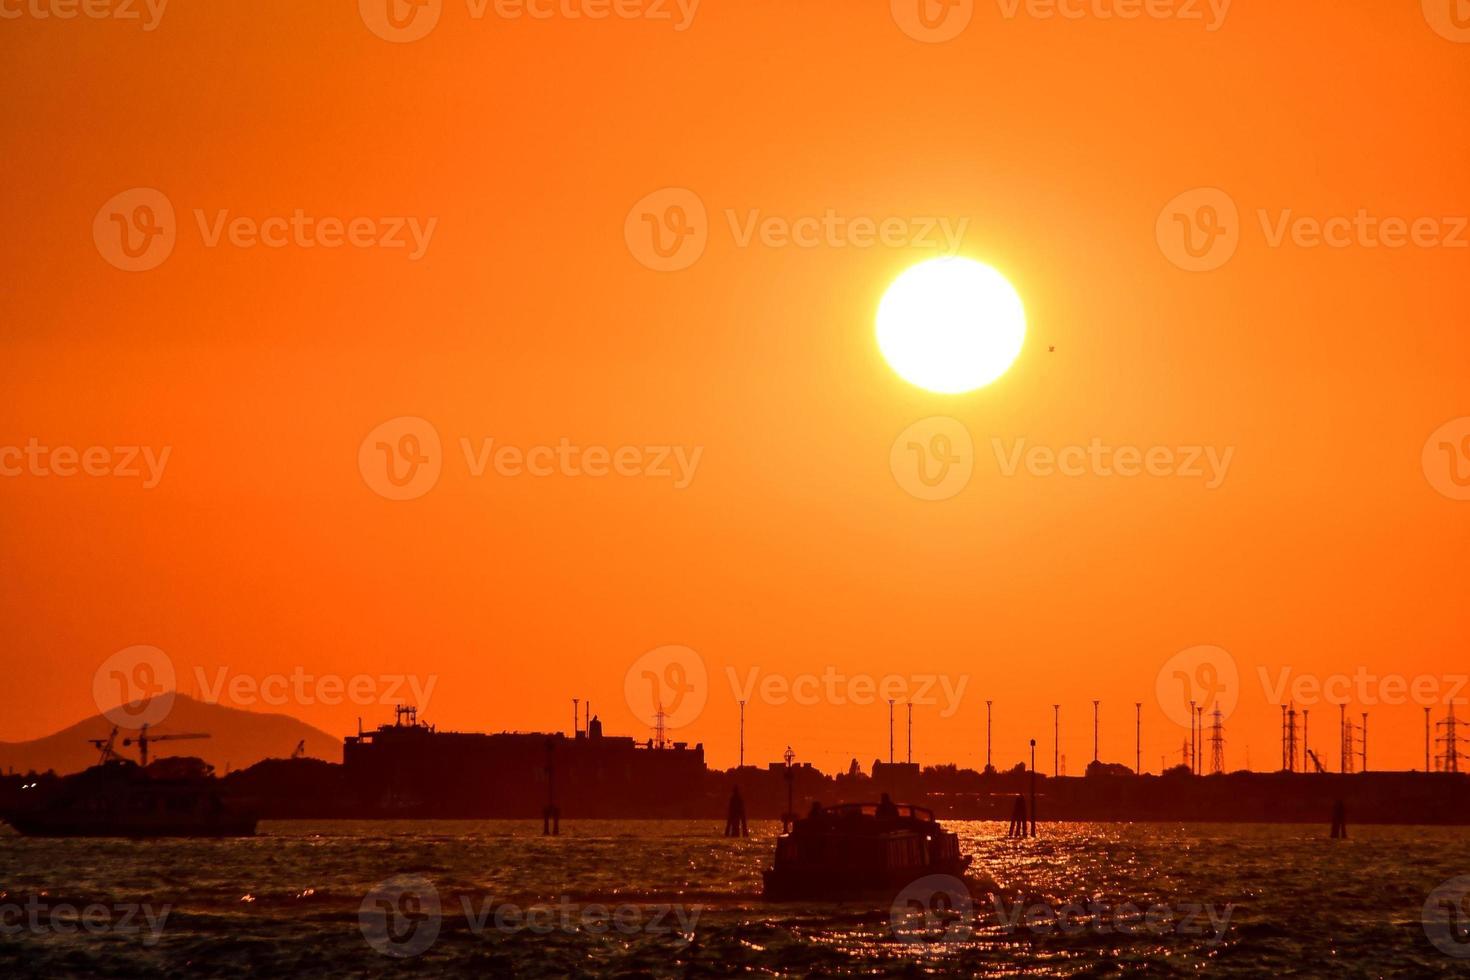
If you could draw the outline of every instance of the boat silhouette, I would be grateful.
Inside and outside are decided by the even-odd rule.
[[[811,812],[778,837],[773,866],[764,872],[764,897],[778,901],[805,899],[832,900],[888,893],[926,875],[949,875],[958,878],[969,868],[972,859],[961,854],[957,835],[944,829],[927,808],[892,803],[885,794],[880,803],[849,803],[826,808],[814,803]]]

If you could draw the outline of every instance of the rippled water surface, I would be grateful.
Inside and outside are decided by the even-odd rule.
[[[1438,885],[1470,871],[1470,829],[1359,828],[1349,841],[1330,841],[1324,828],[1196,825],[1058,825],[1032,840],[1007,841],[1002,824],[950,822],[994,888],[933,900],[943,883],[922,884],[896,912],[886,899],[843,906],[770,904],[759,899],[760,870],[769,863],[777,827],[762,824],[748,840],[725,840],[712,823],[592,822],[568,825],[559,838],[541,838],[538,825],[505,822],[331,823],[277,822],[245,840],[144,842],[24,839],[0,830],[0,976],[271,975],[688,976],[1090,976],[1123,971],[1155,975],[1470,976],[1470,962],[1431,945],[1423,923],[1425,903]],[[1440,944],[1462,954],[1458,934],[1438,932]]]

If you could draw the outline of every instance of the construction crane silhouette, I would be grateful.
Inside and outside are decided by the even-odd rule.
[[[145,767],[148,765],[148,745],[155,742],[209,738],[209,734],[191,733],[185,733],[158,735],[149,736],[148,731],[149,725],[144,724],[141,728],[137,737],[125,739],[122,744],[126,747],[137,743],[139,750],[141,765]]]
[[[119,730],[118,726],[114,726],[108,738],[104,739],[91,739],[87,741],[99,749],[100,755],[98,765],[105,764],[115,757],[115,746]]]
[[[305,753],[305,744],[304,739],[300,740],[295,748],[290,755],[290,759],[295,760],[302,758]]]
[[[1313,764],[1317,773],[1321,774],[1327,771],[1322,763],[1313,749],[1307,748],[1305,751],[1310,760]]]

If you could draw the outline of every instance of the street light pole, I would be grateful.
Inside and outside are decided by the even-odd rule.
[[[1054,776],[1059,776],[1059,705],[1054,703]]]
[[[745,712],[746,700],[739,701],[740,711],[739,742],[739,765],[742,769],[744,765],[744,742]]]
[[[988,771],[992,766],[992,701],[987,699],[987,734],[986,767]]]
[[[1099,710],[1100,700],[1093,699],[1094,711],[1094,763],[1099,762],[1098,736],[1099,730]]]
[[[893,713],[894,703],[894,699],[889,699],[888,702],[890,709],[890,766],[894,761],[894,717]]]
[[[1136,760],[1135,771],[1136,775],[1141,775],[1141,702],[1135,702],[1136,716]]]

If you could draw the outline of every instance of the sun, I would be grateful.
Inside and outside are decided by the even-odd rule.
[[[953,257],[928,260],[903,272],[886,291],[877,313],[877,338],[879,347],[891,367],[908,382],[936,393],[959,394],[985,386],[1003,375],[1021,352],[1026,334],[1025,313],[1021,298],[1005,277],[988,265],[969,259]]]

